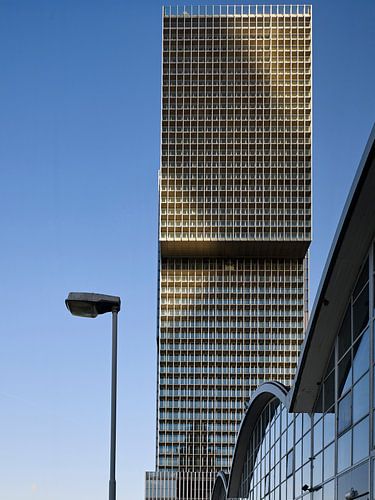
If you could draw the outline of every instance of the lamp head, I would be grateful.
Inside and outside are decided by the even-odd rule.
[[[120,297],[101,294],[81,292],[70,292],[65,302],[67,309],[74,315],[84,317],[94,318],[101,314],[104,314],[108,312],[120,311],[121,303]]]

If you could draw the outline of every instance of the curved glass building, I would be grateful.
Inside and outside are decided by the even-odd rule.
[[[217,476],[211,500],[247,499],[254,500],[289,500],[303,498],[318,500],[334,500],[375,499],[375,330],[375,131],[374,127],[358,170],[333,242],[310,319],[295,378],[290,390],[279,382],[270,382],[260,385],[252,395],[248,409],[241,425],[229,474],[221,473]]]

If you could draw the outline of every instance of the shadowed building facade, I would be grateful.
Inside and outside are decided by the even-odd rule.
[[[217,470],[229,470],[236,434],[251,392],[262,382],[273,379],[289,386],[293,378],[307,319],[307,253],[311,238],[311,6],[211,6],[184,8],[164,8],[163,15],[162,94],[159,235],[157,419],[156,472],[146,472],[146,499],[209,499]]]

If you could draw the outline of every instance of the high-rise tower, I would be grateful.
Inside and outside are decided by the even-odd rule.
[[[180,8],[165,8],[163,14],[163,34],[161,163],[160,167],[159,282],[156,472],[146,474],[146,499],[208,499],[216,472],[229,468],[237,430],[251,391],[264,381],[274,379],[289,385],[293,377],[307,319],[307,252],[311,239],[311,6],[254,6],[245,5]]]

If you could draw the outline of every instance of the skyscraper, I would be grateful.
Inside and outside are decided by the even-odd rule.
[[[311,6],[269,6],[243,5],[179,8],[163,9],[163,39],[161,161],[159,176],[159,279],[156,472],[146,473],[146,499],[174,499],[201,500],[209,498],[216,471],[229,469],[237,430],[251,392],[264,380],[277,380],[287,385],[292,381],[307,319],[307,253],[311,238]]]

